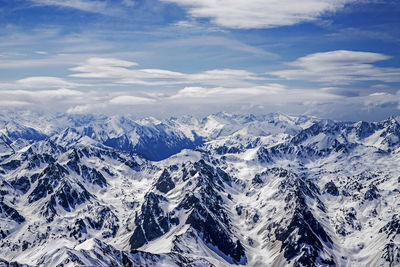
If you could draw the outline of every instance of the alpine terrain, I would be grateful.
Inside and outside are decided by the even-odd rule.
[[[400,119],[392,118],[378,122],[340,122],[305,116],[290,116],[278,113],[266,115],[243,115],[219,113],[200,119],[189,116],[159,120],[154,118],[136,119],[128,116],[74,115],[62,114],[52,115],[21,112],[0,114],[0,265],[11,266],[309,266],[400,266]]]

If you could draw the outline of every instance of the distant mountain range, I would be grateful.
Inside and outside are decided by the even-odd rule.
[[[392,118],[379,122],[339,122],[304,116],[290,116],[278,113],[263,115],[244,115],[219,113],[200,119],[188,116],[163,120],[152,118],[136,120],[128,116],[18,114],[0,114],[0,265],[21,266],[330,266],[400,266],[400,119]]]

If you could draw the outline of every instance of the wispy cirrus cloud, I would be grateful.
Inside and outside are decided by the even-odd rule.
[[[209,18],[215,24],[229,28],[240,28],[244,29],[257,28],[269,28],[281,26],[293,25],[298,23],[316,20],[326,12],[334,12],[343,8],[346,4],[356,2],[356,0],[303,0],[300,2],[296,0],[249,0],[245,1],[241,0],[222,0],[218,1],[212,0],[162,0],[166,2],[175,3],[182,6],[187,9],[190,15],[195,18]]]
[[[96,13],[106,15],[117,15],[122,13],[121,9],[109,4],[109,1],[81,0],[29,0],[37,5],[52,6],[66,8],[70,8],[92,13]],[[124,1],[128,7],[131,2],[133,1]]]
[[[384,27],[380,26],[373,29],[362,29],[354,27],[342,28],[335,32],[325,35],[332,40],[358,40],[362,39],[371,40],[378,40],[386,42],[398,43],[400,41],[400,37],[398,33],[397,34],[397,29],[392,29],[388,27]]]
[[[375,66],[373,63],[390,59],[390,56],[379,53],[365,52],[341,50],[310,54],[287,64],[292,68],[279,71],[270,72],[269,74],[288,80],[298,80],[316,82],[320,82],[325,84],[340,85],[345,85],[360,81],[378,81],[390,83],[395,82],[400,82],[400,68],[382,67]]]
[[[259,56],[267,56],[275,58],[280,58],[277,54],[272,53],[258,47],[252,46],[240,41],[224,37],[214,36],[190,36],[182,39],[176,39],[161,41],[154,44],[157,47],[219,47],[223,47],[231,50],[243,52],[254,55]]]
[[[122,4],[129,7],[132,7],[136,5],[135,1],[131,0],[122,0]]]

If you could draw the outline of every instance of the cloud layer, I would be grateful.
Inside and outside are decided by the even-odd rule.
[[[182,114],[207,113],[223,110],[229,111],[262,112],[282,111],[288,113],[300,113],[340,119],[355,119],[368,116],[372,119],[376,119],[373,114],[392,114],[398,111],[400,104],[400,94],[385,84],[400,81],[400,72],[398,68],[381,67],[375,66],[376,62],[387,60],[391,57],[378,53],[339,50],[307,55],[285,65],[289,69],[265,73],[258,73],[240,69],[223,69],[205,70],[195,73],[187,73],[155,68],[141,68],[137,62],[110,57],[90,57],[68,70],[73,73],[64,78],[49,76],[33,76],[6,83],[0,83],[0,108],[21,107],[73,113],[133,113],[144,116],[170,116]],[[285,80],[298,80],[323,83],[323,87],[306,89],[267,79],[268,75],[273,75]],[[369,87],[364,93],[341,85],[376,80],[381,83]]]
[[[256,74],[245,70],[223,69],[210,70],[197,73],[190,74],[161,69],[145,69],[129,68],[138,65],[136,62],[132,62],[110,58],[90,58],[84,63],[76,67],[69,69],[75,73],[70,75],[70,77],[81,78],[90,78],[113,79],[115,83],[129,85],[144,85],[151,86],[168,85],[191,84],[197,84],[217,86],[242,86],[251,85],[256,81],[261,81],[266,79]]]
[[[278,111],[296,114],[307,114],[336,119],[357,120],[366,116],[371,120],[380,119],[393,113],[400,105],[400,94],[394,94],[379,92],[364,96],[349,97],[340,95],[332,94],[328,91],[322,90],[311,90],[288,88],[279,84],[267,84],[263,86],[229,88],[225,87],[185,87],[177,91],[167,94],[161,91],[149,93],[145,91],[131,91],[99,90],[81,91],[70,89],[40,90],[1,90],[0,109],[25,108],[38,111],[55,112],[65,112],[75,114],[97,113],[104,114],[134,114],[139,117],[148,116],[164,117],[184,115],[184,114],[203,115],[222,110],[230,112],[265,113]]]

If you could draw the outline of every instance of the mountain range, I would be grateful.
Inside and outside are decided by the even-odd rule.
[[[202,118],[188,116],[160,120],[153,118],[136,119],[130,116],[39,114],[25,112],[0,114],[0,263],[9,266],[308,266],[400,266],[400,121],[397,117],[377,122],[341,122],[306,116],[293,116],[277,113],[263,115],[218,113]]]

